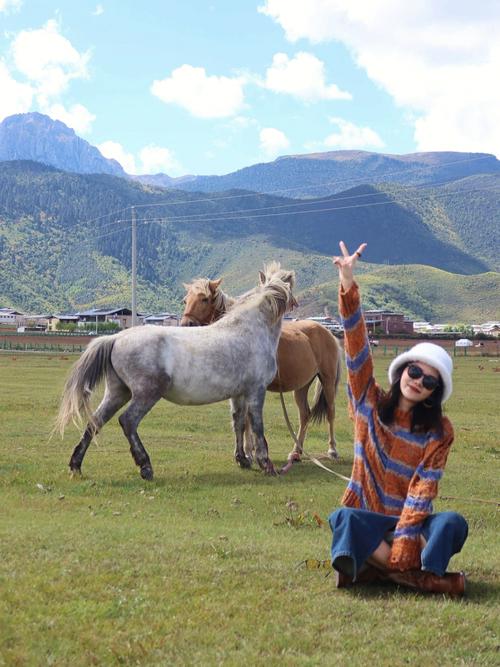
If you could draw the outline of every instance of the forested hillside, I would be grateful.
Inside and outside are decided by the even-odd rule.
[[[387,266],[366,265],[361,265],[359,281],[363,298],[364,307],[368,309],[387,309],[402,312],[414,319],[446,323],[460,323],[483,322],[498,318],[500,306],[500,273],[492,272],[467,276],[448,273],[441,270],[419,265]],[[335,281],[329,281],[324,284],[304,291],[301,297],[301,306],[304,313],[310,315],[326,307],[335,312],[338,285]]]
[[[330,256],[336,253],[340,238],[352,246],[365,239],[369,245],[365,259],[372,264],[382,264],[386,273],[374,275],[376,280],[398,281],[399,264],[420,264],[456,274],[482,274],[499,268],[490,242],[498,232],[498,214],[491,188],[498,187],[494,177],[468,184],[468,179],[437,188],[411,189],[393,185],[382,188],[363,186],[323,199],[301,201],[237,191],[214,195],[157,189],[112,176],[70,174],[33,162],[7,162],[0,164],[0,304],[32,310],[62,310],[98,303],[104,305],[129,303],[130,248],[130,206],[136,206],[138,233],[139,309],[178,309],[183,291],[181,283],[199,275],[224,276],[226,289],[238,293],[256,284],[257,271],[265,261],[278,260],[297,271],[299,293],[308,290],[304,305],[309,311],[323,306],[324,294],[312,289],[333,279]],[[410,303],[397,289],[393,300],[413,315],[424,318],[433,304],[418,312],[419,300]],[[484,218],[488,220],[489,232],[472,234]],[[437,308],[442,297],[434,292],[433,299]],[[433,269],[420,267],[422,275]],[[495,274],[488,284],[490,289],[495,283]]]

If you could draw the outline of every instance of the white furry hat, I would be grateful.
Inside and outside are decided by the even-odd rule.
[[[449,354],[441,347],[433,343],[428,343],[424,342],[416,345],[406,352],[399,355],[391,362],[388,371],[389,382],[393,383],[397,375],[397,370],[401,367],[413,361],[421,361],[433,367],[439,372],[443,385],[443,393],[442,402],[444,403],[450,396],[452,392],[452,379],[453,363]]]

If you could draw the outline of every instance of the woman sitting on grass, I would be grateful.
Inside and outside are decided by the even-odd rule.
[[[337,573],[337,587],[343,587],[358,582],[391,581],[420,590],[460,596],[465,592],[465,577],[463,573],[446,573],[450,557],[462,549],[468,530],[465,518],[453,512],[432,514],[432,501],[435,497],[453,439],[453,426],[442,413],[442,405],[452,393],[452,360],[444,349],[432,343],[420,343],[394,359],[389,368],[390,389],[386,394],[374,380],[372,359],[365,324],[361,310],[358,287],[353,278],[353,268],[367,245],[363,244],[350,256],[345,244],[340,242],[342,256],[333,258],[340,277],[339,306],[345,331],[345,343],[350,409],[355,425],[354,461],[351,478],[342,500],[343,507],[332,513],[329,519],[333,534],[332,563]]]

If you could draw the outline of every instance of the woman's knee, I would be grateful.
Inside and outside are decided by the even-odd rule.
[[[329,523],[333,531],[335,527],[336,527],[350,523],[355,515],[357,510],[355,508],[345,507],[341,507],[330,514],[329,519]]]
[[[461,515],[455,512],[452,512],[454,525],[455,525],[455,531],[458,537],[462,543],[467,539],[468,533],[468,524],[465,518]]]
[[[450,511],[444,513],[448,525],[450,525],[457,534],[467,537],[468,531],[468,524],[464,517],[460,514],[456,512]]]
[[[468,536],[468,526],[467,522],[463,516],[456,512],[449,511],[437,514],[436,516],[438,519],[436,526],[439,531],[447,535],[454,544],[463,544]]]

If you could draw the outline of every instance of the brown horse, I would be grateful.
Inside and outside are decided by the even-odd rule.
[[[335,398],[341,372],[341,349],[338,340],[322,325],[310,320],[283,322],[277,353],[278,370],[274,379],[267,389],[274,392],[294,392],[294,398],[299,410],[300,426],[296,444],[288,456],[289,460],[300,460],[307,428],[310,421],[319,423],[326,418],[329,427],[328,456],[333,459],[338,459],[334,432]],[[184,299],[185,307],[180,326],[199,326],[211,324],[223,316],[236,301],[220,290],[222,279],[212,280],[201,278],[183,286],[187,291]],[[312,408],[308,405],[308,391],[315,378],[319,379]]]

